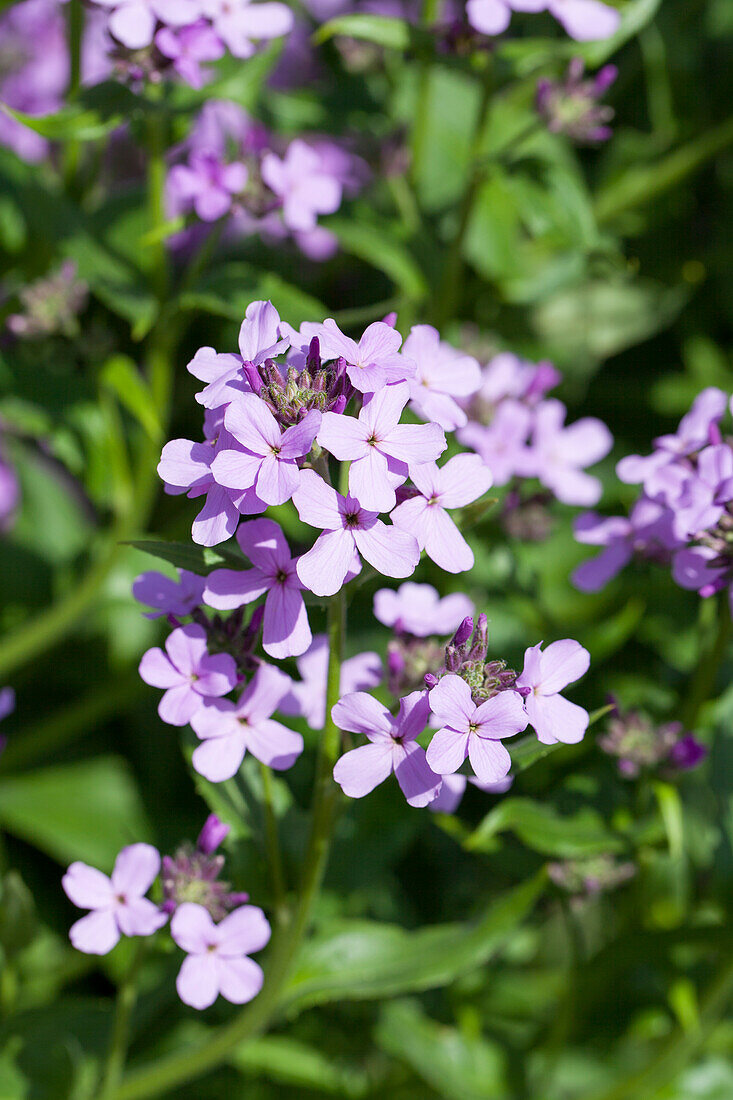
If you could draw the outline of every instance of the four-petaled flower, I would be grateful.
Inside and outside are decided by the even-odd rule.
[[[515,685],[526,695],[524,702],[527,716],[539,739],[544,744],[554,744],[558,742],[573,744],[581,741],[589,724],[589,715],[584,709],[566,699],[558,693],[568,685],[584,675],[590,665],[590,654],[575,640],[565,639],[552,643],[542,653],[541,642],[525,651],[524,668]]]
[[[204,602],[217,610],[233,610],[251,602],[266,594],[263,624],[263,647],[270,656],[279,659],[301,655],[308,649],[312,639],[306,610],[301,593],[303,586],[296,573],[297,558],[293,558],[280,526],[271,519],[258,519],[240,525],[236,537],[242,551],[254,567],[246,570],[219,569],[212,572],[205,581]]]
[[[446,673],[429,693],[430,709],[442,726],[434,735],[427,750],[427,762],[436,773],[447,774],[455,772],[468,756],[476,777],[484,783],[496,783],[508,774],[511,764],[509,753],[500,742],[501,738],[511,737],[525,729],[528,723],[521,696],[513,690],[501,691],[478,706],[474,703],[468,683],[458,675]]]
[[[322,159],[317,152],[304,142],[296,139],[289,145],[283,159],[270,151],[264,156],[261,168],[262,178],[266,185],[281,199],[283,220],[288,229],[302,232],[315,229],[317,223],[317,215],[334,213],[340,206],[342,195],[342,185],[334,176],[323,170]]]
[[[446,430],[453,430],[466,424],[466,414],[455,399],[468,397],[476,392],[481,384],[481,370],[476,359],[454,348],[446,342],[441,340],[438,331],[430,325],[415,325],[404,343],[404,354],[414,360],[417,366],[417,373],[409,382],[411,405],[422,419],[436,423]]]
[[[322,360],[343,358],[347,364],[347,374],[354,387],[362,393],[376,393],[382,386],[412,378],[416,373],[416,363],[399,351],[402,340],[401,335],[390,325],[384,322],[375,322],[368,326],[358,343],[343,334],[332,318],[328,318],[321,324],[307,324],[302,326],[301,333],[309,341],[314,336],[318,336]]]
[[[157,571],[149,571],[139,575],[133,583],[132,590],[135,599],[156,610],[144,613],[146,618],[155,619],[163,615],[186,616],[202,603],[205,584],[205,578],[186,570],[180,569],[177,581]]]
[[[394,577],[410,576],[419,562],[420,552],[416,539],[406,532],[383,523],[376,512],[367,511],[351,496],[344,497],[325,483],[314,470],[303,470],[300,485],[292,498],[302,522],[323,530],[309,552],[300,557],[297,564],[298,575],[306,588],[320,596],[332,595],[338,592],[349,572],[358,572],[360,568],[359,553],[380,573]]]
[[[224,653],[210,655],[207,651],[207,634],[199,624],[189,624],[172,631],[165,643],[165,652],[157,647],[149,649],[143,656],[139,666],[140,677],[149,685],[166,689],[157,709],[162,721],[177,726],[186,725],[203,705],[205,698],[219,697],[228,693],[237,684],[237,669],[233,657]]]
[[[89,914],[74,923],[70,930],[71,943],[80,951],[91,954],[107,954],[117,943],[121,934],[127,936],[149,936],[166,923],[167,915],[145,896],[160,869],[160,856],[156,849],[146,843],[136,843],[121,850],[117,857],[111,877],[88,865],[78,861],[71,864],[62,880],[63,887],[70,900],[78,907],[91,910]]]
[[[410,467],[410,477],[421,495],[406,500],[395,509],[391,516],[394,524],[415,536],[419,545],[435,563],[447,572],[456,573],[470,569],[474,562],[474,554],[445,509],[464,507],[484,494],[492,484],[492,473],[478,455],[461,454],[453,457],[440,469],[434,462]]]
[[[407,479],[409,467],[434,461],[446,448],[445,434],[438,424],[415,425],[399,423],[402,412],[409,399],[410,392],[406,382],[383,387],[364,405],[357,418],[327,412],[323,415],[317,438],[320,445],[340,461],[349,460],[349,492],[367,509],[379,512],[389,512],[396,505],[395,488]]]
[[[253,999],[262,988],[263,974],[260,966],[248,957],[249,953],[261,950],[269,941],[271,932],[269,924],[262,910],[255,906],[245,905],[233,911],[216,925],[205,906],[186,901],[177,908],[171,920],[171,933],[174,940],[187,954],[177,977],[176,986],[181,1000],[192,1007],[201,1010],[213,1004],[219,994],[232,1003],[243,1004]]]
[[[248,168],[241,162],[223,163],[216,154],[204,151],[192,153],[188,164],[180,164],[173,167],[169,173],[168,185],[173,201],[178,200],[183,208],[193,207],[196,214],[202,221],[211,222],[220,219],[231,210],[233,198],[244,190],[248,179]]]
[[[192,716],[191,725],[202,742],[194,751],[192,761],[197,772],[213,782],[220,782],[235,775],[247,751],[267,766],[280,770],[289,769],[303,750],[303,740],[300,734],[286,728],[271,718],[290,687],[290,679],[286,674],[270,665],[261,664],[257,671],[237,702],[221,699],[212,699]]]
[[[416,807],[424,807],[437,796],[441,785],[441,777],[433,772],[426,761],[425,751],[416,743],[416,739],[424,730],[431,714],[426,691],[416,691],[401,699],[397,716],[393,716],[387,708],[367,693],[359,692],[346,695],[332,709],[333,722],[342,730],[366,735],[370,743],[347,752],[337,761],[332,775],[348,797],[360,798],[367,794],[394,772],[408,803]]]
[[[546,399],[536,411],[531,442],[518,463],[517,474],[537,478],[563,503],[589,506],[597,503],[601,496],[602,486],[599,480],[584,472],[584,467],[595,464],[607,455],[613,444],[613,437],[604,423],[598,419],[590,417],[579,420],[568,426],[564,425],[566,410],[564,405],[556,399]]]
[[[383,588],[375,593],[373,607],[375,617],[383,624],[394,628],[397,633],[411,634],[416,637],[427,637],[431,635],[448,635],[455,631],[463,620],[474,614],[474,605],[468,596],[460,593],[453,593],[441,598],[435,588],[428,584],[420,584],[408,581],[401,585],[398,590]]]

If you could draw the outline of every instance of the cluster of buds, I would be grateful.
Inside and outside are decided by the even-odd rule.
[[[252,612],[251,617],[246,622],[246,607],[237,609],[225,617],[218,614],[209,617],[201,607],[194,609],[192,613],[192,620],[202,626],[208,635],[207,648],[209,653],[227,653],[233,657],[240,673],[250,673],[256,670],[260,662],[255,655],[264,616],[264,605],[258,605]]]
[[[202,905],[216,922],[222,920],[230,910],[248,901],[248,893],[232,892],[229,883],[219,880],[226,858],[221,854],[216,854],[216,850],[229,833],[229,828],[213,814],[208,817],[194,846],[184,843],[172,857],[164,856],[162,862],[163,911],[170,914],[180,905],[187,902]]]
[[[636,875],[636,865],[629,861],[617,861],[613,855],[603,854],[582,859],[551,862],[547,868],[550,879],[561,889],[579,899],[593,896],[600,893],[612,891]]]
[[[346,373],[347,365],[344,359],[340,358],[323,366],[321,360],[319,339],[314,336],[310,343],[304,366],[300,369],[294,366],[288,366],[284,379],[280,369],[269,359],[259,366],[249,363],[244,363],[243,370],[252,389],[266,404],[282,427],[286,428],[298,423],[311,411],[343,413],[354,389]]]
[[[684,732],[680,722],[671,722],[658,725],[639,712],[631,711],[624,714],[617,711],[609,720],[606,733],[598,740],[599,747],[608,754],[617,758],[619,773],[626,778],[634,779],[644,770],[650,770],[663,766],[674,772],[689,770],[697,766],[707,755],[707,750],[692,734]]]
[[[502,691],[515,689],[517,674],[502,660],[488,660],[488,620],[486,615],[481,613],[475,626],[473,618],[469,616],[464,619],[444,649],[444,667],[436,673],[427,673],[423,680],[429,690],[436,686],[442,676],[451,673],[458,675],[469,684],[474,702],[477,706]]]
[[[22,338],[38,338],[57,334],[69,337],[75,336],[79,333],[78,316],[85,307],[88,296],[88,288],[86,283],[76,277],[76,264],[72,261],[65,261],[57,272],[35,281],[21,290],[19,296],[24,312],[8,315],[7,326],[12,335]]]
[[[615,113],[612,108],[597,101],[616,80],[618,69],[613,65],[604,66],[593,79],[584,79],[584,62],[576,57],[570,63],[564,80],[560,82],[544,79],[538,82],[536,96],[536,108],[551,132],[564,134],[578,144],[594,144],[608,140],[613,135],[609,124]]]

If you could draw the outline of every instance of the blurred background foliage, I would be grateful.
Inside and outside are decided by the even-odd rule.
[[[163,439],[199,430],[187,360],[202,343],[230,350],[248,301],[270,296],[289,322],[332,314],[355,329],[395,307],[403,332],[415,321],[439,321],[447,338],[486,357],[499,347],[557,363],[571,413],[601,416],[615,433],[615,453],[602,465],[605,507],[630,501],[612,461],[672,426],[706,384],[730,389],[733,304],[730,4],[723,0],[629,0],[619,43],[579,46],[560,37],[532,38],[530,21],[497,49],[493,71],[504,91],[490,95],[487,122],[477,130],[485,73],[468,58],[445,57],[428,66],[414,41],[407,54],[350,36],[347,22],[322,36],[323,77],[303,90],[267,89],[272,51],[222,74],[203,94],[181,89],[170,124],[180,130],[204,94],[232,97],[283,134],[311,128],[358,136],[378,172],[372,189],[329,222],[341,241],[340,255],[323,266],[261,245],[235,244],[175,294],[171,317],[177,344],[170,425],[138,370],[162,317],[148,278],[155,251],[129,141],[115,154],[114,125],[128,117],[133,136],[145,123],[145,106],[123,89],[107,87],[47,122],[49,137],[110,150],[100,182],[65,189],[50,165],[30,166],[0,149],[0,241],[3,247],[3,316],[16,307],[15,292],[65,259],[74,259],[91,295],[76,332],[1,346],[0,403],[7,452],[21,479],[22,503],[16,524],[0,545],[0,681],[16,687],[18,710],[2,725],[9,741],[0,759],[2,847],[0,1097],[5,1100],[82,1100],[107,1042],[115,987],[129,960],[129,942],[101,961],[73,953],[66,938],[73,911],[60,889],[62,866],[77,858],[108,869],[121,844],[149,839],[165,852],[196,834],[209,806],[226,814],[228,796],[193,778],[136,670],[140,654],[161,635],[130,598],[131,580],[154,560],[125,543],[144,534],[186,541],[193,512],[189,501],[160,495],[153,468]],[[174,1093],[183,1100],[380,1096],[385,1100],[727,1100],[733,1096],[730,909],[733,892],[733,699],[728,664],[694,729],[711,750],[705,765],[677,782],[653,776],[624,781],[595,744],[602,718],[583,742],[532,763],[502,800],[470,788],[455,817],[409,812],[390,784],[351,806],[340,824],[314,938],[303,954],[272,1033],[234,1053],[228,1065]],[[573,636],[592,651],[592,667],[574,697],[592,711],[610,695],[663,721],[676,717],[690,677],[714,630],[714,607],[675,586],[665,570],[630,569],[595,597],[574,591],[568,573],[587,553],[571,538],[572,509],[554,504],[549,537],[533,544],[506,537],[496,508],[470,535],[477,568],[453,582],[489,614],[493,652],[517,666],[529,641]],[[597,67],[612,53],[621,75],[607,97],[617,112],[614,139],[601,149],[579,150],[537,125],[532,100],[538,74],[560,74],[574,53]],[[176,1002],[173,958],[159,955],[148,962],[133,1034],[133,1057],[149,1061],[194,1041],[229,1011],[220,1004],[202,1019]],[[249,822],[229,839],[230,878],[267,909],[257,773],[244,770]],[[612,892],[573,897],[545,879],[546,862],[608,855],[635,863],[636,874]],[[308,754],[276,788],[287,863],[297,866],[312,764]],[[389,136],[408,124],[420,99],[424,129],[413,165],[414,191],[378,160]],[[371,615],[372,583],[361,588],[349,620],[349,652],[386,647]],[[458,258],[451,255],[462,199],[473,180],[477,192]],[[345,36],[366,55],[362,66],[343,66]],[[416,579],[443,583],[428,561]]]

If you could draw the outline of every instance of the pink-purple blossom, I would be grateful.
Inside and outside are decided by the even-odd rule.
[[[265,595],[263,627],[263,648],[272,658],[281,659],[305,653],[311,643],[312,638],[302,594],[303,586],[297,575],[296,566],[297,558],[292,557],[287,541],[279,525],[271,519],[257,519],[240,525],[237,532],[237,541],[245,556],[252,563],[252,568],[243,570],[219,569],[212,572],[205,581],[204,601],[208,606],[221,610],[232,610],[248,604]]]
[[[542,652],[540,643],[525,650],[524,669],[516,681],[516,687],[522,692],[528,719],[542,744],[566,743],[573,744],[581,741],[590,722],[587,711],[563,697],[560,692],[587,672],[590,662],[590,654],[576,640],[564,639],[551,644]]]
[[[281,714],[303,717],[312,729],[322,729],[325,723],[326,711],[327,677],[329,654],[327,635],[316,635],[308,651],[296,659],[296,664],[301,680],[291,680],[290,688],[279,704]],[[340,676],[340,696],[377,686],[381,682],[383,673],[381,658],[376,652],[366,651],[342,661]]]
[[[458,573],[472,568],[474,561],[473,553],[457,526],[448,514],[447,509],[464,507],[483,495],[492,484],[492,473],[478,455],[461,454],[453,457],[440,469],[434,462],[410,467],[410,476],[420,495],[412,497],[399,505],[390,516],[396,526],[414,535],[419,545],[435,563],[447,572]]]
[[[211,20],[212,26],[233,56],[242,59],[250,58],[255,51],[255,42],[280,37],[289,33],[293,25],[293,13],[287,5],[276,0],[266,0],[262,3],[252,3],[248,0],[201,0],[201,12]]]
[[[489,35],[499,35],[508,28],[512,12],[538,12],[547,11],[556,18],[571,37],[579,41],[596,41],[611,37],[620,26],[620,15],[614,8],[598,0],[468,0],[466,7],[469,23],[479,32]]]
[[[415,362],[399,350],[402,343],[401,335],[392,326],[381,321],[373,322],[366,330],[358,342],[344,335],[332,318],[327,318],[322,324],[308,323],[301,326],[301,341],[306,347],[314,336],[318,337],[323,360],[343,358],[347,365],[347,374],[354,388],[363,393],[374,393],[384,386],[414,378],[417,368]],[[291,339],[295,347],[297,334],[293,333]]]
[[[441,598],[435,588],[428,584],[420,584],[407,581],[396,590],[384,588],[375,592],[373,609],[375,617],[383,624],[394,628],[395,632],[409,634],[420,638],[434,635],[450,635],[468,617],[473,615],[474,606],[469,597],[461,593],[452,593]]]
[[[148,684],[166,690],[158,706],[158,713],[163,721],[176,726],[186,725],[203,705],[205,700],[227,694],[237,684],[237,669],[234,659],[226,653],[208,654],[206,631],[199,624],[189,624],[172,631],[165,643],[165,652],[157,647],[149,649],[143,656],[139,668],[140,677]]]
[[[429,325],[415,325],[404,343],[404,353],[417,364],[416,374],[409,381],[411,406],[420,418],[437,424],[449,431],[466,424],[467,415],[456,399],[466,399],[478,390],[481,383],[481,371],[476,359],[460,351],[441,339],[437,330]]]
[[[155,44],[160,53],[171,61],[173,69],[188,85],[199,90],[204,84],[204,73],[201,68],[201,63],[215,61],[224,56],[225,48],[220,38],[203,19],[181,28],[164,26],[155,34]],[[200,213],[197,206],[197,213],[205,220],[210,220]],[[233,191],[241,190],[241,186]]]
[[[197,772],[213,782],[220,782],[236,774],[247,751],[267,766],[280,770],[290,768],[303,749],[303,737],[271,718],[290,687],[290,678],[274,666],[261,664],[237,702],[221,699],[211,699],[191,717],[191,726],[202,742],[194,751],[192,761]]]
[[[535,411],[531,442],[524,453],[519,472],[528,477],[535,477],[565,504],[592,506],[600,499],[602,488],[598,480],[585,472],[585,467],[595,464],[608,454],[613,444],[613,439],[606,425],[596,418],[583,418],[568,426],[564,424],[566,413],[565,405],[555,399],[547,399]]]
[[[365,735],[370,743],[349,751],[339,758],[334,768],[334,778],[347,796],[357,798],[365,796],[394,772],[408,804],[421,808],[437,797],[442,778],[433,772],[426,761],[425,752],[415,741],[424,730],[431,714],[426,691],[416,691],[400,700],[398,715],[394,717],[387,708],[367,693],[359,692],[346,695],[332,709],[332,719],[339,729]]]
[[[206,582],[205,578],[181,568],[178,572],[178,580],[173,579],[157,571],[149,571],[139,575],[133,583],[132,590],[135,599],[156,610],[144,613],[146,618],[155,619],[163,615],[184,616],[188,615],[203,602],[203,593]]]
[[[589,545],[605,547],[597,557],[583,563],[574,570],[572,577],[573,584],[582,591],[593,592],[600,590],[636,555],[655,560],[668,560],[670,552],[680,544],[673,530],[674,513],[665,505],[642,495],[633,507],[629,517],[617,516],[608,517],[590,513],[579,516],[573,525],[576,541]]]
[[[336,177],[323,169],[320,155],[303,141],[298,139],[290,143],[282,159],[271,151],[263,157],[261,171],[264,182],[282,202],[283,221],[288,228],[294,231],[309,231],[315,229],[318,215],[334,213],[341,204],[342,186]]]
[[[321,596],[334,595],[341,587],[349,572],[358,572],[360,568],[359,553],[379,572],[387,576],[404,577],[411,575],[418,563],[420,555],[418,543],[412,535],[380,520],[378,514],[365,509],[351,495],[344,497],[330,486],[313,470],[304,470],[293,500],[301,520],[322,530],[313,547],[299,558],[297,565],[298,576],[307,589]]]
[[[442,677],[429,693],[430,708],[440,727],[434,735],[427,750],[427,762],[436,773],[444,775],[456,772],[467,756],[477,778],[483,783],[496,783],[505,778],[511,768],[511,758],[500,739],[513,736],[526,728],[528,720],[519,694],[512,690],[500,691],[477,706],[473,701],[470,685],[457,674],[449,673]]]
[[[216,221],[228,213],[234,200],[245,188],[248,178],[248,168],[241,162],[224,163],[216,154],[204,152],[193,152],[188,163],[174,166],[169,173],[167,184],[169,194],[177,209],[187,210],[192,208],[202,221],[211,222]]]
[[[349,461],[349,493],[367,509],[376,512],[390,512],[396,505],[395,488],[407,479],[409,467],[434,461],[446,448],[445,432],[436,424],[415,425],[398,422],[411,394],[406,383],[398,383],[378,390],[362,408],[357,418],[331,413],[323,414],[317,437],[319,444],[340,461]]]
[[[152,43],[157,22],[178,27],[195,23],[201,12],[199,0],[93,0],[96,4],[110,10],[108,26],[111,34],[128,49],[135,50],[142,49]]]
[[[506,399],[499,404],[488,425],[471,420],[465,426],[458,428],[456,435],[460,443],[476,452],[487,466],[491,469],[495,486],[504,486],[523,468],[527,441],[533,420],[533,411],[518,400]]]
[[[251,953],[261,950],[269,941],[271,933],[270,925],[261,909],[248,905],[237,908],[216,925],[205,906],[189,902],[178,906],[171,920],[171,934],[177,945],[187,953],[176,980],[176,987],[182,1002],[200,1010],[209,1007],[220,995],[234,1004],[243,1004],[253,999],[262,988],[264,977],[260,966],[247,956]]]
[[[62,880],[63,889],[74,905],[91,911],[71,926],[70,940],[76,949],[85,953],[102,955],[108,953],[119,941],[120,936],[149,936],[166,923],[167,915],[145,896],[160,870],[160,856],[156,849],[147,844],[137,843],[123,849],[117,857],[111,877],[88,865],[78,861],[71,864]]]

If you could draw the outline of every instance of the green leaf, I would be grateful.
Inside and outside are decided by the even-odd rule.
[[[108,81],[83,90],[76,101],[65,106],[58,111],[44,116],[36,116],[15,110],[0,102],[0,109],[16,120],[47,139],[57,141],[75,140],[84,142],[97,140],[130,119],[133,113],[149,109],[148,104],[123,84],[113,81]]]
[[[314,44],[321,44],[336,36],[348,37],[370,42],[383,47],[403,51],[408,49],[416,40],[416,32],[405,20],[370,14],[348,14],[333,18],[318,29],[313,36]]]
[[[158,442],[162,437],[163,432],[149,387],[133,361],[125,355],[118,354],[108,358],[101,371],[101,382],[110,388],[120,402],[137,420],[145,430],[153,442]]]
[[[408,299],[414,302],[421,302],[428,293],[428,286],[424,275],[417,261],[405,245],[395,238],[394,226],[369,222],[362,219],[349,221],[333,218],[327,221],[327,226],[337,237],[342,248],[345,252],[362,260],[387,275]]]
[[[624,851],[625,842],[606,827],[598,813],[590,808],[585,808],[570,816],[560,816],[552,806],[541,804],[527,798],[508,798],[499,803],[482,821],[464,843],[464,847],[472,851],[494,852],[498,846],[497,835],[505,831],[511,831],[528,847],[544,855],[560,858],[577,858],[610,852]]]
[[[164,560],[180,568],[204,576],[214,570],[224,566],[245,568],[246,564],[242,556],[234,550],[229,550],[219,547],[215,550],[211,548],[198,546],[192,543],[182,543],[173,541],[153,540],[131,540],[124,543],[153,556]]]
[[[106,756],[36,771],[0,780],[0,822],[7,831],[30,843],[62,863],[80,859],[109,872],[119,851],[124,845],[150,839],[150,830],[135,782],[125,761],[118,757]]]
[[[248,1076],[262,1076],[273,1082],[287,1086],[313,1090],[343,1097],[357,1097],[365,1095],[368,1089],[368,1079],[366,1074],[338,1066],[315,1048],[286,1036],[263,1036],[240,1047],[231,1058],[231,1064]]]
[[[330,1002],[377,999],[444,986],[482,965],[502,947],[507,937],[528,915],[543,889],[545,876],[539,875],[498,898],[477,923],[441,925],[410,931],[393,925],[364,921],[345,921],[322,933],[305,945],[284,993],[283,1006],[287,1011]]]
[[[413,1001],[398,1001],[387,1005],[382,1009],[375,1037],[379,1046],[389,1054],[404,1061],[445,1100],[496,1100],[505,1093],[504,1062],[500,1046],[477,1035],[464,1035],[456,1029],[437,1023],[426,1016],[419,1004]]]

